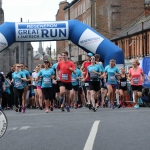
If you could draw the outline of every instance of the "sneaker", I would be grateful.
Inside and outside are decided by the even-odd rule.
[[[92,109],[95,113],[97,109],[94,107]]]
[[[92,105],[90,104],[88,104],[89,111],[90,110],[92,109]]]
[[[121,106],[121,104],[118,104],[117,107],[120,108]]]
[[[62,96],[60,99],[60,104],[62,104],[64,99],[63,98]]]
[[[114,104],[111,104],[111,108],[114,109],[115,108]]]
[[[65,111],[63,107],[60,107],[60,109],[63,113]]]
[[[50,110],[53,111],[53,107],[50,107]]]
[[[74,108],[77,109],[77,104],[74,104]]]
[[[97,103],[96,102],[96,107],[99,108],[99,104]]]
[[[70,110],[69,106],[66,106],[67,113],[68,112],[70,112]]]
[[[24,106],[22,109],[22,113],[25,113],[26,108]]]
[[[19,107],[19,112],[23,111],[22,110],[22,107]]]
[[[139,109],[139,105],[137,103],[135,106],[136,109]]]
[[[43,107],[41,106],[38,108],[41,110],[43,110]]]
[[[15,111],[18,112],[18,108],[15,108]]]
[[[47,113],[49,113],[50,111],[47,107],[45,111]]]

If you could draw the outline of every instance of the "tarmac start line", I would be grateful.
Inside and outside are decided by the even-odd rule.
[[[100,120],[98,120],[94,122],[89,135],[83,150],[92,150],[93,148],[94,143],[98,129],[98,125],[99,127]]]

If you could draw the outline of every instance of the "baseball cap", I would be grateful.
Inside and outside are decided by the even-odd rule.
[[[49,63],[49,61],[47,60],[45,60],[44,63]]]
[[[86,54],[91,57],[94,55],[91,53]]]

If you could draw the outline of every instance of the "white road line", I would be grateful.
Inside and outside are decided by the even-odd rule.
[[[19,127],[15,127],[14,128],[10,128],[7,130],[15,130]]]
[[[99,127],[100,120],[98,120],[94,122],[89,135],[83,150],[92,150],[93,148],[94,143],[96,135],[98,130],[98,125]]]
[[[25,130],[31,127],[29,126],[24,126],[19,129],[20,130]]]

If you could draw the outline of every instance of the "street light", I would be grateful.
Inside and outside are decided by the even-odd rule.
[[[71,50],[72,52],[71,47],[71,41],[68,42],[69,44],[68,43],[69,47],[69,51],[70,61],[71,59]]]

